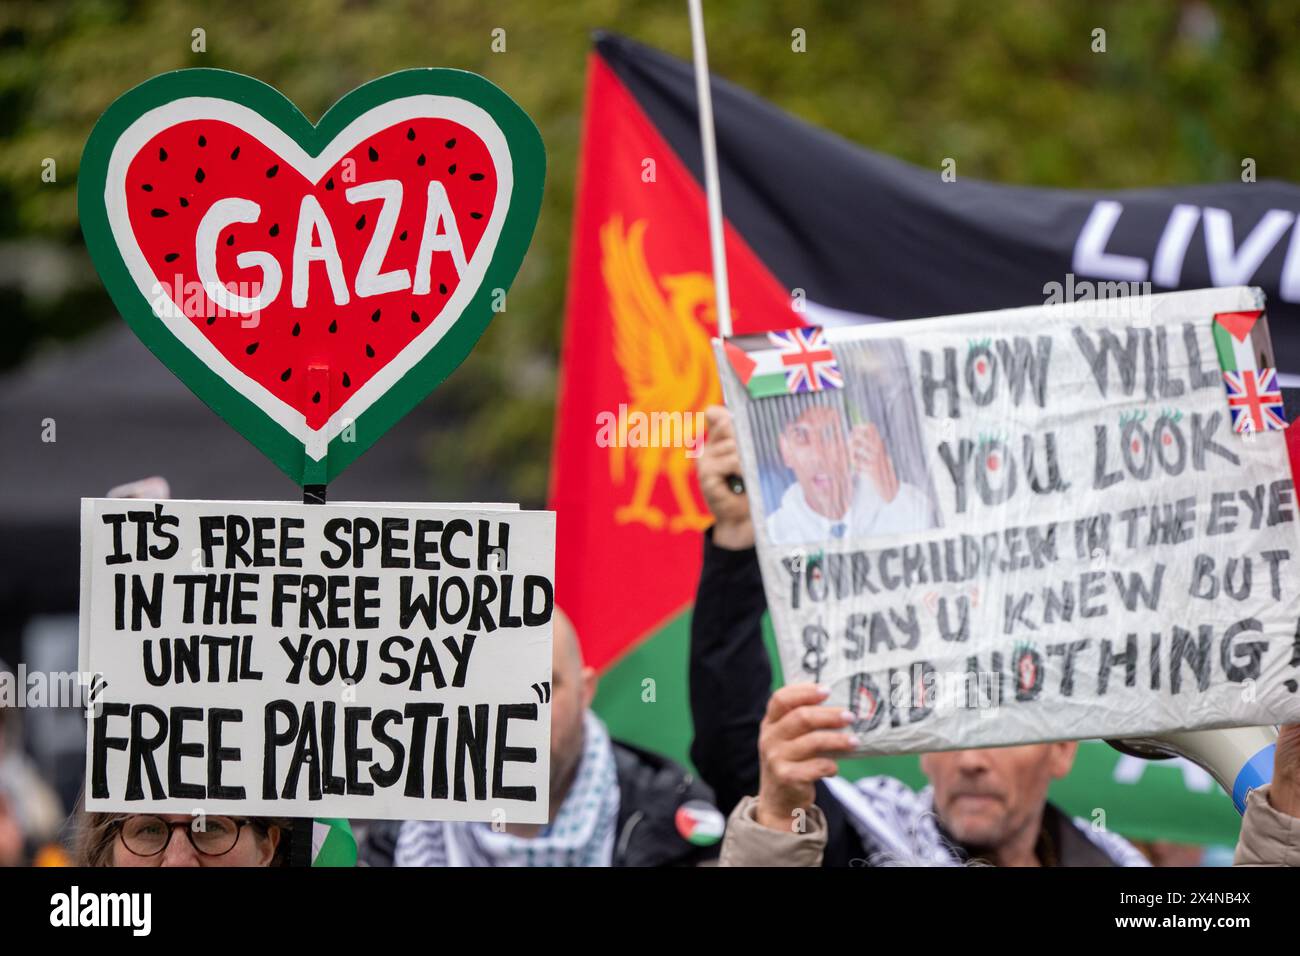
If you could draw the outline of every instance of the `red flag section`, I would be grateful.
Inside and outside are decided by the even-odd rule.
[[[699,185],[608,66],[595,54],[590,59],[571,257],[550,505],[557,513],[557,602],[575,622],[588,664],[601,670],[690,604],[699,572],[701,530],[711,523],[695,484],[693,450],[703,435],[702,409],[722,399],[710,341],[717,333],[705,197]],[[791,296],[728,225],[726,239],[734,329],[737,333],[786,328],[803,323],[791,307]]]

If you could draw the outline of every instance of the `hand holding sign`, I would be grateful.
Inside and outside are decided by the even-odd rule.
[[[1300,724],[1291,724],[1280,727],[1274,759],[1272,784],[1270,788],[1270,801],[1276,809],[1293,817],[1300,817]]]
[[[839,773],[836,756],[849,755],[856,745],[855,737],[844,731],[853,721],[854,715],[842,708],[822,705],[829,695],[827,688],[805,683],[786,686],[773,693],[760,729],[759,745],[761,773],[760,790],[755,814],[757,822],[772,829],[798,831],[798,811],[807,811],[814,803],[816,781]]]
[[[743,488],[738,494],[729,483],[730,478],[740,474],[742,468],[730,412],[720,406],[712,406],[705,410],[707,434],[697,462],[697,479],[707,507],[716,520],[713,531],[714,544],[727,550],[741,550],[754,547],[754,533],[748,497]]]

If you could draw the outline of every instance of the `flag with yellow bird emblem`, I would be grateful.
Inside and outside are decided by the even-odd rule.
[[[605,672],[598,705],[615,697],[630,699],[617,688],[634,680],[632,700],[654,697],[665,717],[677,702],[685,714],[684,661],[686,627],[702,552],[701,532],[711,521],[694,481],[694,460],[704,436],[703,410],[722,399],[711,344],[717,325],[704,193],[687,168],[597,51],[591,58],[572,247],[550,503],[557,513],[557,602],[575,621],[587,663]],[[738,234],[728,228],[727,252],[731,275],[733,320],[737,331],[757,333],[800,325],[790,297]],[[681,741],[660,741],[667,752],[679,752]],[[682,663],[669,682],[669,661]]]

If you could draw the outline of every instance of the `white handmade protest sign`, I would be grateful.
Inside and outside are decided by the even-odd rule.
[[[544,823],[548,816],[554,545],[554,515],[495,507],[83,499],[81,636],[83,667],[97,676],[88,730],[86,809],[109,811]]]
[[[872,326],[801,330],[729,341],[717,348],[727,402],[734,412],[764,580],[786,682],[816,681],[832,688],[830,703],[851,708],[862,753],[911,752],[1093,737],[1123,738],[1174,730],[1278,723],[1300,719],[1300,574],[1295,499],[1281,405],[1259,290],[1236,288],[1083,302]]]

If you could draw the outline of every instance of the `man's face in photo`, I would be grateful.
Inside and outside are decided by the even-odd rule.
[[[779,438],[779,448],[783,463],[793,471],[808,504],[814,511],[832,520],[838,520],[845,515],[851,502],[853,490],[849,450],[839,412],[829,407],[817,406],[807,410],[784,427]]]

